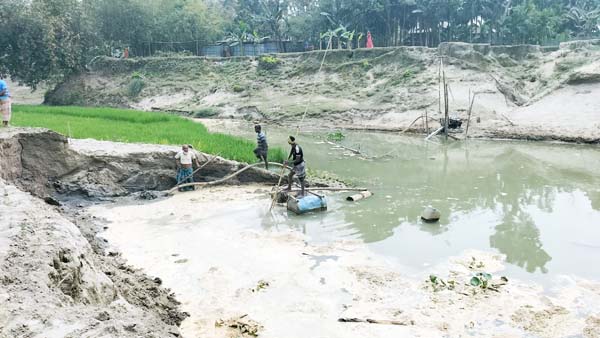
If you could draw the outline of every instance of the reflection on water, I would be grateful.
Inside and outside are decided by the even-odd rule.
[[[600,165],[600,148],[588,146],[489,141],[452,142],[447,145],[425,142],[420,138],[377,133],[348,132],[344,144],[373,156],[387,154],[391,156],[376,160],[361,159],[320,141],[325,132],[315,132],[303,134],[300,139],[309,168],[328,171],[349,182],[370,188],[375,194],[372,198],[353,204],[344,201],[341,194],[330,194],[329,212],[299,217],[291,215],[265,216],[262,226],[269,227],[287,224],[304,232],[315,242],[341,238],[357,238],[369,243],[373,249],[417,268],[440,261],[465,249],[494,249],[506,255],[516,272],[529,273],[533,279],[547,274],[573,273],[600,279],[600,269],[593,264],[586,267],[581,264],[600,260]],[[423,207],[431,204],[443,213],[439,224],[425,224],[418,219]],[[286,132],[269,128],[270,144],[284,146]],[[251,128],[227,128],[231,132],[252,137]]]

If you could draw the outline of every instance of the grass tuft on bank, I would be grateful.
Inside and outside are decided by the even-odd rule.
[[[253,163],[257,161],[253,153],[254,143],[238,137],[217,133],[210,133],[204,125],[173,115],[162,113],[120,109],[65,106],[47,106],[13,105],[13,118],[11,122],[15,126],[47,128],[71,137],[80,139],[89,138],[100,140],[133,143],[144,143],[169,145],[192,144],[196,150],[211,154],[218,154],[225,158],[248,163]],[[269,160],[280,162],[284,160],[285,154],[281,148],[274,148],[269,151]]]

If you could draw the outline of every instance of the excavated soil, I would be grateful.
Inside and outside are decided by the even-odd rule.
[[[0,238],[0,267],[0,337],[12,338],[21,337],[176,337],[180,336],[178,325],[189,315],[179,310],[179,303],[167,288],[162,287],[160,278],[152,279],[136,269],[126,264],[124,260],[98,249],[94,250],[93,246],[83,235],[77,224],[78,213],[73,213],[71,220],[64,208],[53,207],[0,179]]]
[[[52,194],[69,198],[78,197],[90,199],[98,199],[122,196],[137,192],[166,190],[174,187],[176,169],[173,156],[180,148],[173,146],[116,143],[106,141],[67,139],[62,135],[48,130],[35,128],[11,128],[0,130],[0,156],[3,160],[0,164],[0,177],[22,188],[39,196],[45,197]],[[197,181],[208,181],[227,176],[243,168],[245,164],[218,158],[205,167],[193,178]],[[230,182],[234,184],[248,182],[276,182],[276,175],[258,168],[251,168]],[[206,161],[209,155],[199,154],[202,162]]]
[[[44,129],[22,128],[0,129],[0,338],[31,337],[180,337],[179,325],[190,315],[180,310],[180,304],[159,277],[151,277],[126,263],[118,251],[108,250],[106,241],[96,235],[107,228],[82,212],[84,206],[125,196],[131,200],[160,198],[160,191],[174,186],[174,165],[173,156],[178,147],[122,144],[89,140],[68,140],[61,135]],[[209,180],[226,176],[240,169],[243,164],[218,158],[206,166],[198,176],[198,180]],[[238,177],[234,184],[246,182],[274,182],[278,178],[269,172],[253,168]],[[205,161],[207,155],[200,154]]]

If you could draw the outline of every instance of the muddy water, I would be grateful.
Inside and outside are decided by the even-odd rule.
[[[366,159],[323,142],[326,131],[303,131],[300,140],[310,169],[331,172],[344,181],[369,188],[376,194],[370,199],[352,204],[345,202],[343,194],[329,194],[329,212],[300,217],[283,212],[277,217],[264,215],[260,221],[263,228],[279,228],[288,226],[302,231],[314,242],[325,242],[337,239],[359,239],[367,243],[372,250],[393,259],[416,273],[466,249],[478,249],[506,254],[509,275],[551,285],[558,275],[571,275],[600,280],[600,270],[597,264],[600,259],[600,148],[591,146],[523,142],[474,140],[444,144],[437,142],[423,142],[422,138],[379,133],[347,132],[342,144],[359,149],[366,155],[381,157],[377,159]],[[212,129],[253,138],[252,126],[237,122],[211,122]],[[429,204],[441,210],[442,218],[439,224],[425,224],[419,218],[420,212]],[[273,127],[267,128],[270,144],[285,146],[286,134],[296,132]]]

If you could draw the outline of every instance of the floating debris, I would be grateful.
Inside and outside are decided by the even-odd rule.
[[[238,317],[234,317],[226,320],[220,319],[215,322],[215,327],[225,327],[237,330],[241,335],[254,336],[258,336],[259,331],[263,330],[263,326],[251,319],[247,318],[248,314],[243,315]]]
[[[261,290],[268,288],[270,285],[268,281],[263,280],[259,280],[257,283],[257,286],[254,288],[250,290],[253,292],[258,292]]]
[[[420,218],[426,222],[436,222],[440,220],[441,214],[438,210],[432,207],[426,207],[422,213]]]

